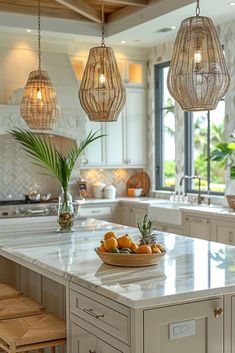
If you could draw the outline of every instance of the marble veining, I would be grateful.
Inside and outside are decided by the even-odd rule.
[[[70,234],[60,234],[55,232],[56,226],[56,220],[54,216],[34,219],[24,219],[0,220],[0,255],[5,256],[11,255],[15,262],[24,261],[34,269],[35,265],[45,270],[49,273],[55,274],[91,289],[107,297],[130,307],[139,307],[143,308],[186,300],[203,298],[225,293],[235,292],[235,247],[218,243],[167,233],[159,232],[158,241],[166,246],[167,252],[158,266],[143,268],[126,268],[109,266],[102,263],[93,250],[98,244],[107,230],[115,230],[118,235],[128,233],[137,239],[138,235],[137,229],[129,227],[92,219],[81,220],[76,223],[77,231]]]

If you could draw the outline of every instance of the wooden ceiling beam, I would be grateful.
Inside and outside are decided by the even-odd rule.
[[[144,7],[148,5],[149,1],[147,0],[104,0],[104,2],[110,3],[123,5],[130,6]]]
[[[61,4],[68,8],[93,21],[94,22],[98,23],[102,23],[101,13],[100,12],[96,10],[85,2],[87,0],[55,0],[56,2]]]

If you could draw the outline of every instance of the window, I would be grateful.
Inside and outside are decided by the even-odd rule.
[[[156,112],[156,152],[156,189],[174,190],[175,186],[175,170],[176,166],[175,159],[175,132],[174,99],[170,95],[167,88],[167,77],[169,66],[169,62],[155,66],[155,90]]]
[[[207,159],[211,152],[220,141],[224,141],[225,103],[223,98],[219,103],[217,109],[210,111],[190,113],[185,113],[185,174],[190,175],[198,175],[203,177],[202,183],[202,190],[209,191],[215,194],[224,193],[225,187],[225,183],[224,176],[226,171],[222,168],[218,167],[218,163],[212,162]],[[174,190],[175,186],[176,163],[175,160],[175,129],[174,100],[170,95],[167,88],[167,75],[169,67],[169,62],[155,66],[155,78],[156,134],[156,188],[159,190]],[[197,191],[198,187],[198,179],[193,180],[185,180],[186,192],[192,192]]]
[[[225,172],[224,168],[218,167],[218,163],[212,162],[207,159],[211,152],[219,142],[224,141],[225,106],[225,102],[223,98],[219,103],[215,110],[202,112],[188,113],[185,114],[185,124],[187,132],[185,142],[185,149],[186,153],[185,156],[186,166],[185,174],[192,175],[198,175],[203,177],[202,184],[202,190],[209,191],[213,193],[224,193],[225,187],[225,179],[224,181]],[[187,191],[193,192],[198,189],[198,181],[190,180],[186,183]]]

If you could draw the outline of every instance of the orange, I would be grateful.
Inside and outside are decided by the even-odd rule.
[[[106,252],[104,245],[102,245],[98,248],[98,252]]]
[[[104,245],[104,241],[102,239],[100,242],[101,244],[98,248],[97,250],[100,252],[106,252]]]
[[[106,251],[108,251],[113,248],[117,248],[118,247],[118,243],[116,239],[112,237],[110,238],[108,238],[104,243],[104,247]]]
[[[116,236],[115,232],[111,231],[110,231],[106,233],[105,232],[104,239],[106,240],[113,237],[114,238],[116,238]]]
[[[132,252],[136,252],[137,248],[138,250],[138,245],[135,243],[133,241],[130,248]]]
[[[132,244],[132,241],[128,235],[129,234],[126,234],[118,238],[118,246],[121,248],[130,248]]]
[[[150,246],[148,245],[140,245],[136,251],[137,254],[148,254],[152,253],[152,250]]]

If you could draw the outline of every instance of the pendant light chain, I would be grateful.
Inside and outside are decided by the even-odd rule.
[[[102,8],[102,35],[101,46],[104,47],[105,47],[105,29],[104,14],[104,4],[102,0],[101,0]]]
[[[38,70],[41,71],[41,0],[38,0],[38,62],[39,60],[38,64],[39,64]]]
[[[199,0],[195,1],[197,2],[196,9],[196,16],[199,16],[200,15],[200,11]]]

